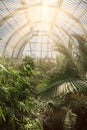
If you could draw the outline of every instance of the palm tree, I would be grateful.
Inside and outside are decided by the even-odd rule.
[[[75,107],[72,107],[72,94],[78,95],[80,97],[82,95],[87,96],[87,82],[85,81],[85,77],[87,70],[87,44],[86,39],[85,39],[82,37],[77,35],[73,36],[77,39],[79,44],[78,44],[77,49],[78,51],[76,52],[77,54],[78,55],[74,56],[72,54],[72,46],[71,46],[67,48],[62,44],[58,44],[56,47],[56,50],[62,54],[63,54],[63,58],[64,57],[62,61],[63,64],[61,68],[56,68],[50,75],[47,80],[47,84],[49,87],[40,93],[41,97],[48,100],[48,101],[52,99],[53,100],[57,99],[57,98],[61,97],[66,100],[64,105],[67,109],[67,111],[63,112],[67,114],[61,115],[65,117],[63,124],[62,123],[63,127],[58,129],[60,130],[78,130],[78,128],[74,128],[75,123],[74,121],[74,125],[72,120],[71,122],[71,118],[75,121],[76,119],[76,114],[79,115],[78,112],[73,113],[72,110]],[[55,120],[58,122],[58,117],[56,120],[56,116],[54,113],[51,117],[50,122],[52,122],[52,120]],[[54,126],[54,122],[53,125],[53,126],[50,126],[50,130],[56,130],[58,127],[56,123],[55,126]],[[59,112],[62,113],[62,111],[63,105],[60,110],[58,108],[57,112],[56,109],[54,109],[56,105],[54,105],[53,110],[54,111],[59,113]],[[51,128],[53,127],[55,127],[56,126],[57,126],[57,128]],[[66,125],[67,123],[67,119],[68,121],[68,125]],[[49,123],[47,119],[47,122],[44,123]],[[73,43],[73,47],[74,45],[76,43]],[[62,120],[61,117],[60,120]],[[44,130],[46,130],[45,127]],[[83,101],[82,98],[81,100]],[[87,110],[86,113],[87,115]],[[87,125],[86,128],[87,130]],[[46,118],[48,119],[48,117]],[[47,129],[49,129],[48,127]],[[87,123],[87,120],[86,121]]]
[[[87,36],[83,37],[84,36],[75,35],[73,36],[78,40],[78,44],[80,45],[77,46],[78,52],[77,54],[78,64],[80,64],[80,70],[82,67],[82,71],[81,71],[83,74],[84,79],[86,77],[87,69]]]

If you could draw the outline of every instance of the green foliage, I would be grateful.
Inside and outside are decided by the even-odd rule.
[[[27,122],[24,127],[24,130],[33,130],[31,129],[36,130],[43,130],[43,123],[42,119],[38,118],[34,119],[25,118],[26,122]]]
[[[58,129],[61,130],[79,130],[81,126],[81,130],[83,130],[83,128],[87,129],[87,124],[86,126],[87,120],[85,118],[83,122],[80,116],[81,113],[82,117],[84,117],[84,112],[87,117],[87,105],[86,103],[87,101],[82,98],[79,98],[83,95],[84,95],[86,99],[87,91],[87,84],[86,80],[87,68],[87,41],[81,36],[75,36],[77,35],[73,36],[78,40],[78,45],[75,45],[74,41],[72,44],[70,42],[68,47],[66,47],[62,44],[60,44],[58,43],[55,49],[62,54],[58,57],[57,64],[52,71],[51,70],[48,76],[43,79],[42,86],[43,84],[45,89],[43,89],[40,93],[41,99],[46,101],[53,100],[54,104],[52,105],[51,103],[51,115],[50,112],[50,108],[48,109],[49,113],[48,115],[45,115],[47,120],[45,121],[45,125],[44,129],[51,130],[54,128],[54,130]],[[67,110],[68,111],[63,112],[62,109],[64,107],[64,105]],[[76,49],[75,55],[73,49],[74,48]],[[76,98],[76,99],[73,97],[72,96],[73,93]],[[60,100],[60,104],[58,104],[58,101]],[[52,119],[49,119],[49,115],[50,113],[50,118]],[[65,119],[62,119],[62,117],[65,117]],[[64,122],[61,122],[61,120],[64,120]],[[50,126],[47,124],[50,123]],[[61,100],[61,97],[62,98],[64,99]],[[53,113],[57,112],[56,114]],[[56,99],[60,98],[59,99],[59,100]],[[65,113],[64,115],[62,114]],[[84,126],[85,123],[85,128]],[[72,117],[72,121],[71,119]]]
[[[83,128],[87,129],[87,118],[86,120],[87,114],[87,97],[81,94],[82,95],[74,94],[68,94],[68,95],[60,97],[60,96],[57,97],[53,100],[48,102],[48,103],[43,103],[46,105],[42,108],[45,109],[41,111],[44,111],[44,130],[46,129],[48,130],[52,130],[54,127],[54,130],[56,130],[58,128],[60,130],[79,130],[79,129],[83,130]],[[47,102],[47,100],[45,101]],[[82,118],[83,117],[85,118]]]
[[[5,121],[6,121],[5,118],[4,113],[2,109],[2,107],[0,107],[0,117]]]
[[[43,97],[41,98],[47,99],[56,98],[57,96],[61,96],[65,95],[66,96],[69,92],[70,94],[73,93],[82,94],[87,95],[87,83],[85,81],[73,79],[69,79],[67,80],[62,80],[59,82],[57,82],[51,86],[49,87],[51,88],[47,88],[43,93],[43,91],[39,94]]]
[[[78,40],[78,44],[79,44],[77,47],[78,52],[75,53],[77,53],[77,57],[78,65],[80,69],[81,73],[82,76],[85,77],[87,70],[87,39],[81,36],[77,35],[73,36]]]
[[[82,126],[86,126],[84,129],[87,129],[87,120],[84,117],[86,116],[87,119],[87,96],[86,98],[87,92],[87,83],[86,79],[87,67],[87,40],[80,36],[74,36],[79,42],[77,46],[76,47],[75,54],[73,54],[73,46],[75,49],[75,44],[74,42],[70,42],[68,46],[66,47],[62,44],[58,44],[55,49],[59,52],[61,53],[57,58],[55,62],[44,60],[39,60],[36,62],[33,61],[33,59],[29,57],[25,57],[22,62],[18,64],[11,59],[9,58],[4,57],[0,62],[0,117],[0,129],[3,130],[10,130],[8,129],[17,130],[29,130],[27,129],[33,130],[31,129],[40,130],[45,130],[45,127],[47,127],[47,130],[58,130],[56,129],[63,130],[80,130],[80,126],[82,130]],[[81,119],[80,115],[85,119],[84,123]],[[53,100],[50,102],[48,101]],[[83,125],[81,123],[82,121]]]
[[[71,46],[69,42],[69,46],[67,47],[66,47],[62,44],[57,44],[55,49],[63,55],[61,57],[61,55],[59,56],[57,62],[58,62],[56,66],[55,67],[49,74],[48,77],[45,78],[45,80],[43,80],[42,85],[46,86],[45,87],[45,92],[41,92],[43,93],[43,95],[47,96],[45,94],[47,90],[48,95],[52,97],[50,98],[54,97],[59,94],[60,89],[59,89],[61,85],[61,91],[63,92],[65,90],[67,94],[67,89],[68,91],[69,92],[74,90],[72,89],[76,90],[74,92],[78,91],[78,93],[80,92],[81,94],[81,92],[85,94],[87,90],[87,85],[85,81],[86,69],[87,67],[83,67],[86,66],[87,66],[86,64],[87,62],[86,57],[87,59],[86,50],[87,52],[86,43],[87,43],[85,39],[83,37],[75,35],[77,36],[75,36],[79,42],[78,46],[78,50],[79,51],[75,52],[79,54],[76,56],[74,56],[72,50],[73,52],[73,47],[75,43],[71,43],[73,44]],[[58,61],[60,61],[59,63]],[[84,70],[85,68],[85,72]],[[84,93],[83,91],[84,89]],[[57,92],[58,94],[56,94]],[[53,96],[54,94],[55,96]],[[81,57],[83,58],[80,58]],[[67,85],[68,84],[70,85]]]
[[[2,119],[0,130],[1,129],[3,128],[3,130],[7,127],[6,125],[9,125],[9,129],[16,130],[17,127],[17,129],[21,129],[20,125],[17,124],[22,124],[18,122],[22,122],[23,116],[27,117],[31,116],[34,108],[37,105],[35,99],[34,88],[32,88],[32,85],[30,81],[33,75],[34,71],[33,66],[32,68],[33,61],[31,62],[26,61],[22,63],[24,64],[18,65],[15,64],[17,63],[12,63],[10,64],[5,67],[6,65],[6,61],[4,65],[0,64],[0,74],[1,72],[0,79],[0,119]],[[16,126],[16,128],[14,128],[13,129],[11,124],[9,124],[13,119],[14,121],[14,126]],[[6,124],[5,123],[6,121]]]

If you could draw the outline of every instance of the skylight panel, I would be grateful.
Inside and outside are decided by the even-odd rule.
[[[62,5],[61,8],[63,8],[70,12],[71,13],[76,9],[81,1],[82,0],[77,1],[79,0],[64,0]]]
[[[25,15],[22,11],[22,13],[17,14],[12,17],[15,18],[15,19],[18,25],[19,23],[19,27],[20,26],[26,23],[27,21],[26,17],[25,19]]]
[[[11,11],[12,11],[20,7],[21,7],[21,5],[19,1],[20,0],[4,0],[3,2],[10,12]]]
[[[27,2],[31,5],[37,4],[41,3],[41,0],[30,0]]]
[[[32,26],[33,31],[50,31],[50,27],[52,27],[48,24],[44,23],[40,24],[39,22],[39,24],[37,23]]]
[[[1,1],[0,3],[0,14],[4,16],[2,17],[4,17],[9,13]]]
[[[59,0],[42,0],[42,4],[51,5],[57,5]]]

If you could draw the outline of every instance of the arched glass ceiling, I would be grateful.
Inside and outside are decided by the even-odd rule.
[[[54,56],[54,51],[52,47],[55,42],[61,42],[65,44],[68,44],[69,39],[72,34],[81,34],[79,35],[87,34],[87,0],[0,0],[0,38],[3,40],[0,40],[0,55],[4,54],[17,58],[22,56],[22,54],[28,54],[32,55],[33,53],[33,57],[36,55],[43,56],[41,57],[48,55],[49,58],[49,53],[48,53],[50,50],[50,57]],[[38,54],[32,52],[36,52],[38,51]],[[44,43],[42,40],[39,39],[44,39]],[[52,49],[47,49],[47,48],[51,48]],[[47,40],[45,40],[46,38],[47,36]],[[32,45],[32,49],[30,49],[31,47]]]
[[[40,32],[38,37],[36,36],[35,36],[32,38],[31,39],[29,43],[30,44],[27,44],[26,48],[25,46],[25,51],[23,53],[24,56],[28,55],[33,57],[34,58],[38,58],[36,57],[41,58],[51,58],[51,59],[55,58],[56,54],[55,51],[53,51],[54,46],[53,41],[50,39],[51,38],[44,33],[43,34],[41,33]]]

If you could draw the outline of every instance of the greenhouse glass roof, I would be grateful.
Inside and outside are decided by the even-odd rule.
[[[72,34],[87,35],[87,0],[0,0],[0,55],[4,55],[3,54],[11,56],[9,57],[19,58],[23,56],[21,55],[29,55],[36,58],[36,57],[40,57],[44,58],[45,57],[54,58],[56,54],[53,49],[54,47],[54,43],[60,42],[61,43],[65,43],[63,44],[67,45]]]

